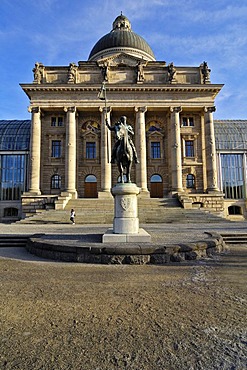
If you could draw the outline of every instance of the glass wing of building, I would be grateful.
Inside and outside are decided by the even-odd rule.
[[[26,151],[29,150],[30,140],[30,134],[31,120],[0,120],[0,151],[10,151],[22,150]]]
[[[30,134],[31,120],[0,120],[0,200],[4,201],[21,199],[21,195],[27,188],[27,169],[30,139]]]
[[[247,121],[220,121],[214,120],[216,148],[218,153],[218,157],[220,185],[221,189],[224,193],[226,199],[242,199],[246,197],[246,188],[247,180],[246,182],[247,170],[246,166],[247,146]]]

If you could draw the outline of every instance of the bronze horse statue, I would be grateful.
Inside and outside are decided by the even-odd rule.
[[[124,175],[126,175],[126,181],[127,183],[131,183],[130,175],[132,166],[133,158],[133,149],[130,143],[128,128],[125,124],[121,123],[118,128],[116,135],[117,140],[119,140],[119,144],[117,148],[116,155],[116,160],[120,175],[120,182],[124,184]]]

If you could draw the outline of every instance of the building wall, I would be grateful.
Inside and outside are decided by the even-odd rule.
[[[46,111],[42,114],[41,124],[42,128],[41,149],[41,183],[40,187],[42,194],[58,194],[65,189],[65,162],[66,140],[66,116],[62,110],[54,110],[54,112]],[[101,131],[100,114],[92,110],[87,112],[79,111],[76,118],[77,133],[76,148],[76,187],[79,197],[84,197],[85,193],[85,180],[86,176],[91,174],[96,176],[97,180],[97,188],[99,192],[101,188]],[[147,180],[149,190],[151,175],[158,174],[163,178],[163,194],[166,195],[171,191],[171,151],[170,149],[171,139],[169,139],[170,132],[170,117],[168,112],[153,111],[146,114],[146,120],[147,172],[148,176]],[[194,127],[181,127],[182,172],[182,180],[185,193],[195,192],[203,192],[206,187],[203,171],[205,164],[203,160],[203,144],[204,136],[202,135],[201,116],[198,112],[189,111],[185,113],[181,113],[181,126],[183,117],[192,117],[194,120]],[[133,126],[135,132],[135,113],[116,109],[112,113],[112,123],[117,121],[123,113],[127,114],[128,122]],[[96,147],[96,159],[86,159],[86,142],[94,142]],[[195,157],[190,158],[185,157],[185,140],[190,140],[194,142]],[[61,140],[61,158],[52,158],[52,141]],[[156,142],[160,143],[160,158],[151,158],[151,142]],[[55,174],[61,175],[61,189],[51,189],[51,177]],[[186,189],[186,178],[189,173],[195,175],[195,187]],[[51,124],[52,117],[63,117],[63,126],[59,127],[52,127]],[[112,165],[112,185],[117,181],[118,173],[116,165]],[[132,174],[132,181],[136,181],[136,165],[133,165]],[[150,131],[150,125],[156,125],[161,131]],[[90,130],[90,122],[99,127],[96,131],[94,127]],[[114,135],[112,135],[112,148],[114,144]]]

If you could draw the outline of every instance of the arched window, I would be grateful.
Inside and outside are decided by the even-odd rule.
[[[54,189],[60,189],[61,187],[61,176],[57,174],[54,174],[51,178],[51,188]]]
[[[162,177],[160,175],[156,174],[155,174],[151,176],[150,182],[152,183],[156,182],[154,183],[161,182],[162,182]]]
[[[97,182],[97,178],[93,175],[87,175],[85,179],[85,182],[88,183],[93,183]]]
[[[186,178],[186,188],[195,188],[195,176],[192,174],[188,174]]]

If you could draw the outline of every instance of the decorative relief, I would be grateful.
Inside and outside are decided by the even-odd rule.
[[[123,209],[123,210],[127,211],[131,210],[132,206],[132,199],[129,197],[122,197],[120,201],[120,204]]]

